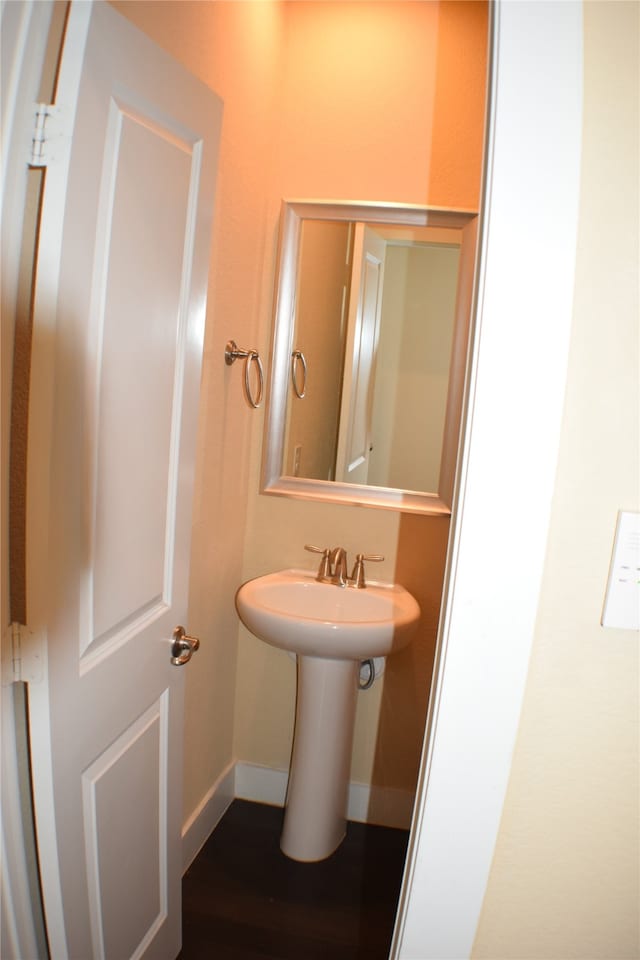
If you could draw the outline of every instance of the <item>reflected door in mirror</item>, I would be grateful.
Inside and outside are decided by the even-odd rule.
[[[385,254],[385,243],[382,237],[363,223],[356,223],[354,233],[354,250],[350,299],[346,337],[346,347],[340,416],[338,426],[335,478],[339,481],[364,484],[370,483],[369,469],[373,446],[373,401],[381,317]]]
[[[387,245],[386,253],[381,328],[374,392],[372,450],[368,480],[370,484],[414,490],[438,490],[452,347],[459,259],[459,244],[397,243]]]
[[[454,231],[424,230],[422,239],[398,238],[397,231],[384,225],[303,220],[297,271],[294,348],[305,355],[307,367],[304,399],[296,389],[294,367],[288,394],[283,473],[290,476],[420,491],[438,490],[455,315],[460,243]]]

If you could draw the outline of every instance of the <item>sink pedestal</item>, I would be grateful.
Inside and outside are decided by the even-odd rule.
[[[316,861],[324,859],[334,852],[345,836],[348,791],[360,661],[326,659],[297,655],[297,698],[293,748],[289,776],[284,824],[281,840],[281,850],[290,858],[301,861]]]

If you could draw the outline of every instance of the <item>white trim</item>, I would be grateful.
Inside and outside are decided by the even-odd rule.
[[[187,820],[182,831],[183,853],[183,874],[187,870],[226,811],[234,798],[283,807],[285,802],[289,771],[245,762],[231,762],[225,769]],[[352,781],[349,786],[347,818],[352,821],[403,829],[409,829],[415,793],[410,791],[372,786]]]
[[[20,761],[17,748],[18,736],[14,706],[14,693],[18,686],[12,685],[2,689],[1,715],[2,741],[1,761],[2,811],[0,839],[0,888],[2,892],[0,899],[0,955],[7,960],[18,960],[22,957],[37,957],[44,935],[41,911],[31,902],[34,895],[27,854],[27,839],[24,828],[24,812],[21,800],[20,777]],[[31,840],[28,847],[35,846],[35,840]]]
[[[452,535],[435,675],[405,880],[391,955],[394,960],[461,960],[471,955],[498,833],[523,698],[546,549],[563,406],[572,315],[582,130],[582,4],[540,4],[528,1],[519,3],[499,2],[494,7],[492,115],[488,135],[487,191],[480,263],[476,337],[467,424]]]
[[[0,379],[10,382],[21,244],[15,241],[22,236],[28,174],[27,163],[33,124],[32,102],[37,98],[53,9],[53,3],[8,2],[0,5],[1,39],[2,43],[0,92],[1,98],[1,152],[2,226],[1,251],[2,297],[2,371]],[[0,839],[1,909],[1,935],[0,954],[8,960],[38,955],[45,937],[41,904],[35,902],[26,850],[36,843],[31,833],[31,816],[25,821],[22,807],[16,721],[13,709],[15,688],[8,686],[2,689],[2,748],[2,791]],[[8,411],[3,407],[2,486],[3,496],[8,475],[6,466],[8,451],[4,428],[8,423]],[[3,629],[9,618],[9,611],[3,608],[2,660],[11,659],[11,650],[5,648],[10,634]],[[8,569],[8,541],[3,512],[2,563]],[[3,403],[8,402],[8,393],[3,383]]]
[[[410,791],[379,787],[351,781],[348,790],[347,820],[405,829],[409,829],[414,799],[414,793]],[[237,762],[235,766],[235,797],[283,807],[285,802],[288,778],[288,771],[249,763]]]
[[[235,764],[230,762],[189,817],[182,830],[183,874],[185,873],[215,828],[234,798],[235,784]]]
[[[39,227],[38,262],[34,294],[32,351],[27,462],[27,581],[31,586],[29,593],[28,624],[35,648],[42,651],[43,679],[30,685],[29,708],[32,754],[41,759],[32,766],[33,795],[44,909],[50,953],[53,958],[66,958],[68,954],[60,876],[53,796],[53,765],[51,745],[47,634],[48,618],[46,585],[49,571],[48,538],[50,507],[49,497],[54,374],[51,344],[55,342],[57,294],[71,141],[63,140],[54,162],[48,167],[46,177],[47,203],[43,205]],[[65,56],[61,62],[57,83],[56,101],[69,105],[68,123],[73,124],[88,29],[93,7],[92,0],[71,4],[63,41]]]
[[[284,807],[288,778],[288,771],[250,763],[236,762],[235,767],[235,798],[242,799]]]

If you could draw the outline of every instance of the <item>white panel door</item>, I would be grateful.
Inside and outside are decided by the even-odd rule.
[[[373,393],[380,321],[384,271],[385,241],[363,223],[357,223],[354,232],[354,248],[343,386],[336,463],[336,480],[361,484],[367,484],[372,438]]]
[[[41,675],[32,677],[30,700],[35,806],[46,918],[53,958],[174,958],[180,949],[183,698],[184,666],[171,665],[172,632],[186,621],[196,430],[208,266],[221,109],[221,101],[106,4],[81,2],[71,6],[57,95],[72,134],[69,151],[63,141],[46,175],[37,279],[29,458],[30,628],[42,659]]]

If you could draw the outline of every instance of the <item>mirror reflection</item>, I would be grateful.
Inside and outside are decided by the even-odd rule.
[[[265,468],[265,491],[292,495],[348,499],[427,512],[448,512],[461,404],[462,379],[468,336],[476,215],[472,212],[374,205],[291,203],[284,205],[283,226]]]
[[[291,476],[429,491],[438,487],[454,324],[460,245],[458,231],[430,227],[415,230],[411,239],[404,230],[379,224],[307,220],[302,223],[297,279],[292,374],[287,403],[287,423],[283,473]]]

